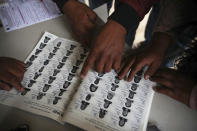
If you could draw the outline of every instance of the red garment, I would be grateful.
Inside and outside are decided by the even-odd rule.
[[[155,2],[160,1],[158,0],[118,0],[121,2],[129,5],[130,6],[134,9],[135,9],[138,14],[141,18],[142,20],[143,18],[148,12],[152,6]]]

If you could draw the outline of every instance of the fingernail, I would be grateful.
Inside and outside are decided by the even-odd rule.
[[[148,75],[147,75],[145,76],[145,80],[147,80],[151,77]]]

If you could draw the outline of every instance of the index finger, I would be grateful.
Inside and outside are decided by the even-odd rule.
[[[84,78],[86,75],[88,71],[93,65],[96,59],[96,56],[94,54],[90,53],[88,56],[88,57],[85,62],[82,69],[80,76],[82,78]]]
[[[141,70],[144,66],[144,64],[140,62],[136,62],[136,64],[135,62],[131,69],[130,73],[128,77],[128,81],[131,81],[136,73]]]
[[[135,61],[135,56],[134,59],[132,59],[125,63],[121,70],[120,75],[119,73],[119,78],[122,79],[125,77],[128,72],[129,72],[130,68]]]

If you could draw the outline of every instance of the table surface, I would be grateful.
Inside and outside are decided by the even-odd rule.
[[[45,31],[47,31],[61,37],[72,39],[69,26],[66,22],[66,18],[64,16],[37,24],[18,30],[6,33],[4,32],[3,28],[0,28],[0,56],[3,56],[15,58],[24,61],[28,55],[33,49]],[[197,112],[188,108],[184,105],[166,96],[162,95],[156,93],[154,97],[152,105],[150,114],[149,121],[157,124],[160,129],[164,131],[193,131],[197,130]],[[25,123],[30,125],[31,131],[38,131],[42,130],[53,131],[54,129],[60,131],[67,130],[78,131],[81,129],[68,124],[62,125],[53,120],[43,117],[27,112],[10,107],[2,105],[0,105],[0,129],[3,131],[9,130],[16,127],[20,124]],[[100,15],[104,18],[106,13],[103,13],[103,9],[100,9]]]

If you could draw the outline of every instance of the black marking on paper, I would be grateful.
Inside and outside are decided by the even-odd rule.
[[[62,62],[66,62],[68,58],[69,57],[65,56],[62,58]]]
[[[111,90],[114,91],[115,91],[117,90],[115,89],[119,87],[120,86],[113,83],[112,84]]]
[[[89,87],[91,92],[95,92],[97,89],[99,87],[93,84],[91,84],[90,87]]]
[[[44,61],[44,64],[45,66],[49,64],[50,60],[48,60],[48,59]]]
[[[37,55],[41,52],[43,51],[39,49],[36,49],[35,55]]]
[[[39,70],[39,72],[42,72],[43,71],[45,67],[43,65]]]
[[[36,84],[36,81],[34,80],[30,80],[30,84],[29,82],[28,87],[32,87],[35,82]]]
[[[50,38],[46,36],[44,40],[44,43],[48,43],[48,41],[52,38]]]
[[[39,76],[43,75],[39,72],[36,72],[33,79],[36,80]]]
[[[127,107],[131,107],[131,106],[134,101],[128,98],[126,98],[125,106]]]
[[[106,99],[104,99],[104,108],[108,108],[110,105],[111,103],[112,105],[112,102]]]
[[[125,107],[121,108],[123,109],[122,114],[122,115],[126,117],[130,111],[131,110]]]
[[[118,76],[116,76],[114,82],[115,84],[119,84],[120,80]]]
[[[80,108],[81,110],[85,110],[90,103],[85,101],[82,101],[81,104]]]
[[[76,73],[79,68],[80,67],[74,66],[73,67],[71,71],[71,73]]]
[[[41,42],[40,46],[38,47],[41,49],[42,49],[47,45]]]
[[[60,91],[58,95],[58,96],[62,96],[63,94],[66,90],[62,89],[60,89]]]
[[[53,101],[53,105],[56,105],[61,98],[59,97],[55,97]]]
[[[69,74],[69,75],[67,79],[68,81],[72,81],[72,80],[75,75],[70,73]]]
[[[108,100],[110,100],[114,97],[114,93],[112,92],[108,92],[107,97]]]
[[[32,55],[29,60],[29,61],[33,62],[38,56],[34,55]]]
[[[48,84],[52,84],[53,82],[56,78],[57,77],[51,76],[49,78]]]
[[[44,95],[45,97],[46,93],[39,92],[38,97],[37,95],[37,100],[41,100],[43,97]]]
[[[72,51],[68,50],[67,51],[66,56],[70,56],[72,53]]]
[[[26,63],[26,68],[30,67],[33,63],[29,61],[27,62]]]
[[[135,94],[137,93],[135,92],[134,92],[130,90],[129,91],[129,96],[127,96],[131,99],[133,99]]]
[[[32,89],[24,88],[24,91],[22,92],[21,93],[22,96],[24,96]]]
[[[77,45],[70,45],[70,50],[73,50],[76,46]]]
[[[88,94],[85,99],[88,101],[91,99],[91,94]]]
[[[66,80],[63,86],[64,89],[66,89],[70,86],[71,82],[67,81]]]
[[[47,92],[51,86],[52,85],[46,84],[45,84],[43,88],[43,92]]]
[[[132,83],[131,90],[136,91],[138,86],[136,83]]]
[[[99,118],[102,118],[100,119],[104,118],[107,112],[107,110],[101,108],[99,112]]]
[[[138,76],[134,76],[134,81],[135,83],[139,83],[141,79],[142,78]]]
[[[127,119],[122,117],[119,117],[119,126],[123,127],[127,121]]]
[[[54,47],[53,51],[51,52],[56,53],[57,52],[59,48],[58,47]]]
[[[66,63],[59,62],[59,65],[58,63],[57,69],[61,69],[65,64]]]
[[[96,85],[100,83],[98,82],[102,79],[98,78],[95,78],[97,79],[94,81],[94,85],[95,83]]]
[[[53,73],[53,76],[56,76],[59,72],[60,74],[60,70],[56,69],[55,69]]]
[[[53,53],[49,53],[48,59],[52,59],[55,54]]]

